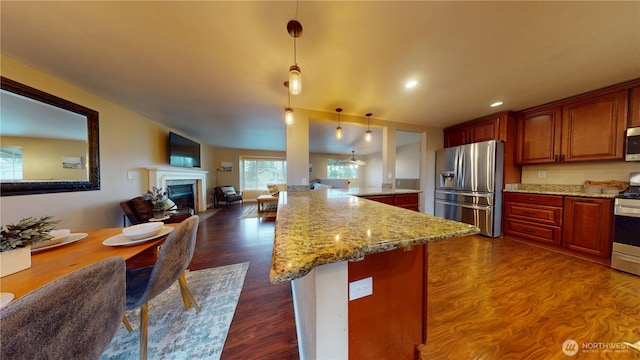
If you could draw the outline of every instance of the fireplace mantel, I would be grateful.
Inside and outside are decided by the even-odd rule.
[[[206,178],[208,171],[200,170],[196,170],[189,168],[165,167],[147,167],[149,174],[149,188],[156,187],[167,188],[166,180],[194,180],[196,183],[195,189],[196,211],[201,212],[207,210],[206,191]]]

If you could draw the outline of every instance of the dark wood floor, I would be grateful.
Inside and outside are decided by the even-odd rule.
[[[244,262],[251,262],[222,354],[221,359],[298,359],[297,341],[290,283],[275,285],[270,283],[269,275],[275,223],[273,218],[258,218],[237,219],[249,205],[236,204],[219,210],[216,214],[201,222],[198,231],[198,240],[190,269],[195,270]]]
[[[640,341],[640,277],[612,270],[607,267],[507,239],[488,239],[479,235],[429,244],[428,317],[427,335],[428,340],[421,353],[423,359],[481,359],[486,360],[509,359],[640,359],[640,352],[632,349],[621,353],[596,351],[568,358],[561,349],[564,340],[572,339],[581,344],[632,342]],[[298,359],[294,314],[289,284],[272,285],[268,278],[275,224],[273,219],[237,219],[249,204],[238,204],[220,210],[213,216],[201,222],[195,254],[190,268],[194,270],[249,261],[250,265],[222,355],[222,359]]]

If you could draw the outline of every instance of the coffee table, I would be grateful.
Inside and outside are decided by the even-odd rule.
[[[270,195],[259,195],[256,200],[258,206],[257,211],[259,214],[265,211],[264,204],[276,204],[277,206],[278,200],[280,198]]]

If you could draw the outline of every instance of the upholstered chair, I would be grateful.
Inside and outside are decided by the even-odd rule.
[[[243,196],[241,192],[237,192],[233,186],[229,185],[219,186],[214,188],[214,206],[218,206],[221,202],[225,202],[227,208],[231,203],[239,201],[243,204]]]
[[[114,256],[75,271],[51,282],[15,300],[0,311],[0,358],[16,360],[51,359],[98,359],[107,347],[118,330],[125,311],[125,261],[121,258]]]
[[[162,246],[156,263],[152,266],[134,269],[127,269],[126,276],[126,309],[131,310],[141,307],[140,326],[140,359],[147,359],[148,316],[148,302],[168,288],[178,280],[186,309],[193,306],[199,313],[200,309],[187,285],[184,273],[191,261],[194,252],[199,219],[198,215],[193,215],[179,224],[170,234]],[[133,331],[125,315],[122,320],[129,331]],[[175,309],[166,309],[167,312]]]

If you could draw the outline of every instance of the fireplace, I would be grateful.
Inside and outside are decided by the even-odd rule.
[[[167,193],[169,198],[176,204],[177,208],[188,208],[195,209],[194,194],[194,184],[180,184],[178,185],[167,185]]]
[[[168,189],[168,186],[181,185],[187,185],[191,186],[193,195],[193,204],[192,208],[197,212],[207,211],[207,200],[206,188],[207,184],[206,175],[209,171],[196,170],[189,168],[165,167],[147,167],[149,174],[149,188],[156,187],[160,187]]]

